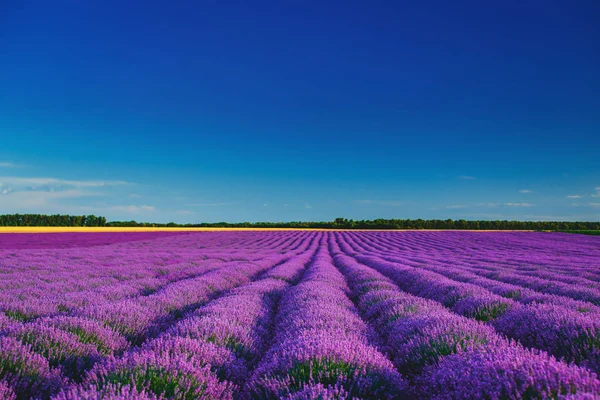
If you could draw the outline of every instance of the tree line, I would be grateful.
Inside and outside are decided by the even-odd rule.
[[[129,221],[107,221],[105,217],[92,215],[85,216],[28,214],[11,214],[9,215],[0,215],[0,226],[77,226],[100,227],[104,226],[115,227],[210,227],[253,228],[296,228],[351,229],[448,229],[481,230],[551,230],[560,231],[583,230],[600,230],[600,222],[537,221],[464,220],[391,219],[357,220],[338,218],[333,221],[315,222],[298,221],[286,222],[256,222],[226,223],[228,222],[182,224],[172,223],[156,223]]]
[[[79,216],[55,214],[56,215],[30,214],[8,214],[6,215],[0,215],[0,226],[46,226],[67,227],[71,227],[75,226],[80,227],[84,226],[95,227],[107,226],[107,221],[105,217],[92,215],[87,215]]]

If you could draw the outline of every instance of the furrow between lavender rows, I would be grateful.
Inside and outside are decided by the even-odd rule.
[[[363,318],[383,339],[383,348],[389,355],[397,369],[407,378],[410,384],[410,395],[414,398],[495,398],[555,398],[562,395],[594,396],[600,393],[600,382],[594,374],[585,369],[558,361],[545,353],[527,349],[504,338],[488,325],[453,313],[438,303],[402,292],[394,282],[372,268],[362,264],[342,252],[336,242],[332,239],[330,246],[336,265],[347,278],[353,299]]]
[[[360,318],[354,306],[346,294],[347,288],[344,278],[334,266],[326,244],[323,242],[299,284],[288,289],[282,296],[275,320],[275,335],[273,343],[256,367],[241,394],[243,398],[263,399],[372,398],[400,398],[405,395],[406,385],[389,360],[373,345],[374,335]]]
[[[569,297],[579,300],[588,301],[599,304],[600,300],[600,282],[574,275],[576,271],[590,273],[594,269],[586,268],[571,268],[567,271],[556,273],[548,272],[548,264],[540,260],[542,255],[547,254],[539,251],[535,253],[535,257],[529,256],[526,265],[519,264],[519,269],[503,265],[503,259],[499,258],[497,252],[493,253],[495,257],[491,259],[489,253],[484,252],[475,260],[467,254],[453,254],[448,261],[446,257],[433,256],[424,251],[408,254],[391,250],[382,251],[381,246],[377,246],[370,238],[363,236],[349,235],[349,238],[363,250],[370,250],[376,253],[384,253],[408,258],[417,263],[426,263],[430,261],[439,261],[443,262],[454,261],[459,261],[462,267],[482,276],[510,283],[515,283],[532,289]],[[540,265],[545,268],[539,268]]]
[[[462,261],[457,259],[440,261],[432,260],[425,254],[417,260],[415,254],[408,257],[398,255],[394,252],[378,252],[366,247],[361,247],[361,255],[369,255],[380,258],[386,261],[403,264],[411,267],[425,269],[442,275],[453,280],[474,284],[482,287],[493,293],[525,304],[536,303],[545,303],[564,307],[580,313],[591,313],[600,314],[600,307],[592,303],[582,300],[578,300],[561,294],[552,294],[552,288],[557,286],[557,283],[548,284],[545,288],[549,293],[539,291],[515,284],[485,277],[473,272],[469,272],[468,268],[464,267]],[[576,289],[576,293],[590,293],[584,290]]]
[[[185,261],[173,264],[168,261],[171,252],[161,256],[160,252],[146,265],[143,257],[138,260],[132,254],[114,253],[126,257],[123,261],[116,260],[111,254],[111,249],[95,249],[106,253],[99,263],[94,259],[84,259],[88,254],[72,253],[80,264],[71,265],[75,261],[68,254],[52,258],[55,266],[41,265],[37,268],[40,272],[30,276],[17,273],[21,268],[18,263],[12,266],[6,265],[1,276],[3,289],[0,293],[0,311],[17,320],[26,321],[40,317],[66,313],[95,302],[99,303],[150,294],[171,283],[184,279],[193,278],[220,267],[220,263],[234,261],[257,261],[269,254],[269,249],[258,249],[240,254],[239,250],[220,256],[214,254],[215,250],[203,252],[191,258],[186,254]],[[179,243],[182,249],[176,251],[185,252],[187,247],[192,247],[197,242],[188,237],[187,242]],[[291,239],[301,247],[303,240],[311,235],[303,235]],[[151,243],[162,246],[166,243]],[[16,272],[18,276],[12,277]]]
[[[590,268],[590,264],[599,266],[598,261],[600,250],[597,255],[590,254],[589,249],[584,252],[562,247],[560,256],[555,246],[549,247],[525,248],[524,254],[515,254],[515,249],[511,248],[501,252],[495,247],[492,251],[481,248],[462,248],[463,242],[454,239],[453,243],[455,247],[450,253],[452,259],[459,259],[466,264],[470,264],[473,267],[514,273],[524,276],[529,276],[540,278],[548,283],[556,281],[584,286],[585,287],[600,288],[600,272],[594,268]],[[387,238],[381,235],[374,238],[369,235],[353,236],[359,240],[387,253],[396,252],[401,242]],[[443,260],[446,257],[432,256],[424,249],[431,250],[433,240],[439,240],[443,237],[437,237],[425,242],[416,253],[426,259],[435,257]]]
[[[417,296],[436,301],[458,314],[487,323],[503,334],[510,338],[517,340],[527,347],[535,348],[546,351],[560,359],[587,367],[597,372],[600,371],[600,322],[594,313],[583,314],[563,307],[550,304],[521,304],[509,299],[496,295],[481,287],[472,284],[453,281],[437,273],[383,260],[377,257],[357,254],[345,243],[343,235],[337,235],[340,249],[361,263],[378,271],[393,281],[404,291]]]
[[[149,396],[159,398],[208,398],[231,399],[238,394],[253,367],[264,352],[268,341],[277,304],[282,294],[299,279],[313,255],[316,245],[305,252],[269,270],[259,279],[241,286],[233,290],[191,313],[157,337],[146,342],[141,347],[132,349],[120,357],[113,357],[97,364],[86,376],[82,383],[70,386],[57,395],[56,399],[76,399],[92,397],[127,396],[131,398],[142,398]]]
[[[196,279],[188,280],[182,285],[173,285],[164,290],[142,299],[129,299],[125,301],[107,304],[89,309],[77,316],[46,319],[25,324],[10,324],[4,327],[5,333],[22,348],[23,357],[27,358],[28,353],[37,360],[38,369],[52,371],[49,377],[60,377],[65,376],[76,381],[81,379],[83,373],[95,363],[112,354],[118,354],[129,347],[129,343],[141,343],[147,338],[156,336],[188,312],[225,292],[250,281],[262,273],[286,260],[286,256],[279,256],[261,263],[243,263],[227,269],[214,271]],[[40,378],[42,383],[32,378],[22,378],[31,388],[38,384],[55,389],[64,384],[64,380]],[[21,379],[16,370],[10,379]],[[39,390],[18,388],[18,393],[28,393],[27,390]],[[10,354],[0,355],[0,362],[4,361]]]

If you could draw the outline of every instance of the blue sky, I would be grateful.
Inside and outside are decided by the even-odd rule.
[[[372,2],[204,1],[52,1],[7,0],[0,3],[0,213],[25,212],[86,214],[93,213],[115,219],[176,222],[326,220],[341,216],[349,218],[420,218],[600,220],[600,31],[600,3],[593,1],[506,1],[493,4],[477,1]]]

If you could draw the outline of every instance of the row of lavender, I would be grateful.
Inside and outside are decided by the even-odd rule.
[[[271,235],[267,237],[243,234],[235,247],[229,249],[232,239],[226,235],[207,235],[179,236],[180,243],[165,239],[113,246],[77,249],[76,255],[88,254],[83,263],[75,267],[73,277],[58,274],[53,278],[49,275],[45,283],[63,288],[65,279],[77,280],[88,274],[128,277],[119,281],[129,295],[114,298],[96,297],[85,305],[66,310],[59,309],[47,314],[39,311],[26,319],[12,309],[14,303],[9,302],[2,304],[4,313],[0,313],[0,376],[3,382],[22,398],[46,398],[71,382],[81,381],[88,370],[105,359],[121,354],[133,345],[139,345],[169,329],[175,322],[220,294],[246,283],[268,270],[305,251],[316,239],[314,234],[304,232],[291,235]],[[131,255],[133,249],[137,249],[142,260],[149,250],[163,247],[167,251],[194,252],[200,248],[208,249],[213,258],[202,255],[195,260],[198,266],[191,274],[187,271],[179,273],[180,265],[161,256],[162,263],[147,266],[146,272],[134,262],[107,266],[93,263],[102,260],[102,254]],[[39,267],[14,266],[9,263],[2,268],[4,284],[3,293],[13,293],[23,281],[30,284]],[[164,269],[180,278],[163,280],[153,291],[136,291],[140,281],[150,276],[161,276]],[[54,253],[48,259],[49,263],[66,264],[73,259],[73,249],[66,252]],[[88,285],[83,279],[80,284],[82,296],[88,296],[105,286]],[[55,289],[45,299],[59,297],[62,303],[72,292]],[[28,302],[26,286],[22,286],[23,304]],[[39,250],[23,252],[25,256],[39,256]],[[15,283],[9,276],[18,277]],[[220,259],[218,263],[211,263],[216,258]],[[79,282],[69,282],[74,287]]]
[[[512,253],[495,250],[492,255],[486,254],[472,255],[483,264],[480,268],[464,266],[466,257],[432,252],[426,243],[414,245],[410,254],[393,248],[400,242],[398,238],[374,240],[365,235],[341,234],[340,241],[345,254],[354,255],[356,260],[375,269],[393,280],[402,290],[424,298],[435,300],[460,315],[486,322],[499,332],[518,341],[528,347],[544,350],[560,359],[588,367],[596,372],[600,371],[600,309],[592,297],[598,290],[594,288],[595,282],[574,284],[565,282],[558,274],[544,286],[536,285],[542,278],[515,272],[510,274],[518,278],[509,283],[501,280],[496,276],[484,277],[485,265],[493,264],[491,258],[496,256],[498,265],[508,260],[501,257]],[[542,275],[548,274],[536,259],[548,254],[539,251],[533,254],[527,270],[534,265]],[[576,257],[563,267],[568,270],[568,264],[576,264],[578,268],[587,268]],[[586,265],[593,274],[600,266],[596,259],[596,265]],[[556,247],[545,249],[549,253],[554,253]],[[488,260],[486,264],[482,260]]]
[[[147,250],[161,247],[162,240],[185,253],[204,246],[202,262],[218,259],[218,266],[161,284],[151,291],[133,291],[128,295],[24,319],[15,314],[0,314],[0,396],[21,398],[98,399],[288,398],[292,399],[369,398],[594,398],[600,394],[600,386],[588,358],[577,361],[586,368],[567,364],[541,351],[531,350],[503,336],[496,322],[511,310],[538,304],[510,300],[506,308],[495,300],[508,300],[472,283],[454,281],[432,270],[437,252],[445,257],[454,250],[447,239],[435,239],[428,250],[418,254],[427,238],[378,237],[373,234],[280,232],[235,236],[223,235],[220,244],[213,233],[202,239],[169,238],[128,245]],[[422,256],[423,265],[408,264]],[[178,269],[177,262],[160,266],[169,272],[169,264]]]

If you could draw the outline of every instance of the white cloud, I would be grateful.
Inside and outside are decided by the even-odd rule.
[[[104,195],[100,193],[85,192],[77,189],[58,191],[13,191],[10,187],[2,190],[0,197],[0,209],[6,212],[18,212],[23,210],[41,212],[51,212],[57,205],[57,200],[64,199],[72,199],[77,198],[99,196]]]
[[[591,207],[600,207],[600,203],[595,202],[592,202],[588,203]]]
[[[16,164],[9,162],[0,162],[0,168],[16,168],[17,166]]]
[[[467,206],[465,205],[450,205],[445,207],[448,209],[458,209],[467,208]]]
[[[473,176],[463,175],[459,175],[461,176],[457,176],[457,179],[462,180],[474,180],[477,178]]]
[[[523,190],[519,190],[519,193],[525,194],[529,194],[533,193],[533,191],[528,189],[521,189]]]
[[[577,199],[583,197],[580,195],[568,195],[567,198],[573,199]]]
[[[120,185],[124,185],[128,183],[124,181],[85,180],[67,180],[55,178],[35,177],[20,177],[4,176],[0,178],[0,183],[7,185],[22,186],[30,186],[34,187],[45,186],[59,186],[66,187],[85,188],[100,187]]]
[[[520,203],[516,203],[508,202],[510,203],[505,203],[506,206],[513,207],[530,207],[534,206],[533,204],[529,203],[523,203],[525,202]]]
[[[500,205],[500,203],[476,203],[475,206],[480,207],[496,207]]]

